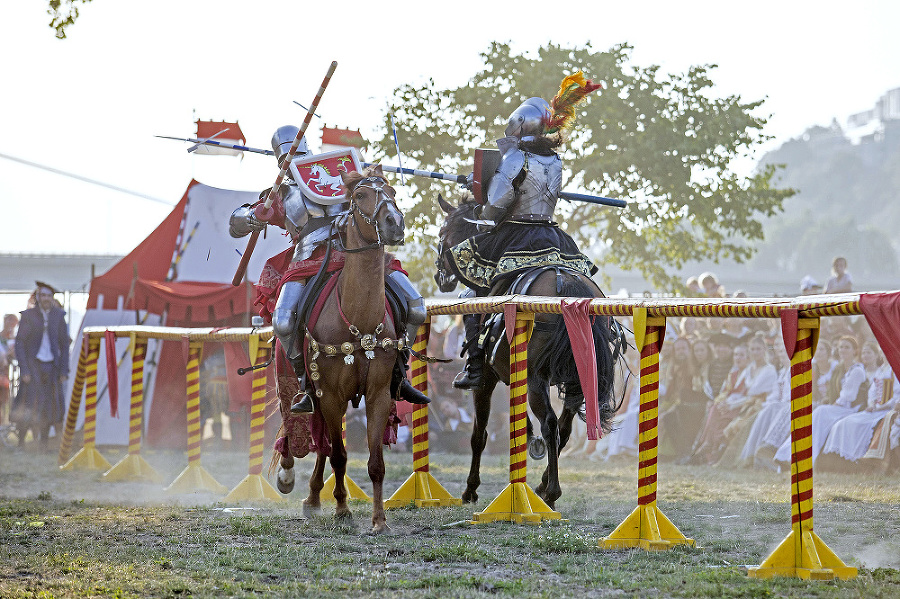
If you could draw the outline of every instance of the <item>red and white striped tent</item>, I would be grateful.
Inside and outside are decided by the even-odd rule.
[[[229,215],[237,206],[257,201],[258,193],[219,189],[192,180],[181,199],[159,226],[118,263],[92,281],[86,314],[81,326],[104,326],[141,324],[192,327],[229,326],[249,326],[255,292],[253,287],[266,260],[290,246],[290,240],[280,228],[270,227],[265,236],[260,236],[242,285],[234,287],[231,282],[248,239],[233,239],[228,232]],[[156,365],[147,367],[145,382],[145,444],[161,447],[177,447],[185,444],[186,390],[184,356],[179,342],[166,342],[158,346],[148,346],[148,362],[155,356]],[[117,356],[121,358],[119,366],[119,417],[111,418],[107,396],[99,398],[97,444],[128,444],[128,407],[131,379],[131,359],[127,354],[128,340],[118,340]],[[231,401],[250,401],[250,377],[236,377],[235,366],[228,369]],[[105,361],[101,360],[98,376],[98,390],[106,387]],[[236,347],[225,353],[233,362],[242,360]],[[78,350],[72,352],[72,373],[77,363]]]

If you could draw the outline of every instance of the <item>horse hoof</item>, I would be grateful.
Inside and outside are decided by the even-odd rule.
[[[543,438],[539,437],[532,437],[528,443],[528,454],[535,460],[542,460],[546,456],[547,450],[547,445]]]
[[[384,521],[379,523],[374,523],[371,532],[373,534],[382,534],[391,532],[391,528]]]
[[[304,517],[310,518],[317,515],[321,512],[321,506],[307,503],[304,501],[302,505],[302,509]]]
[[[282,468],[279,468],[276,479],[276,485],[279,491],[283,494],[288,494],[292,492],[295,482],[294,472],[293,468],[286,470]]]
[[[465,491],[462,496],[462,502],[468,504],[472,504],[477,503],[478,499],[477,493],[473,491]]]

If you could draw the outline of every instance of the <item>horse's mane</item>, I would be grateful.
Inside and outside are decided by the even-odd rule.
[[[464,191],[460,199],[459,204],[446,218],[440,230],[439,235],[441,239],[448,239],[451,234],[457,240],[469,238],[477,233],[477,226],[473,223],[468,221],[478,219],[477,210],[481,205],[470,192]]]
[[[360,181],[368,177],[378,177],[386,180],[379,163],[371,166],[365,167],[362,172],[350,171],[343,176],[346,193],[345,197],[349,199],[352,191]],[[389,185],[387,187],[394,193],[394,188]]]

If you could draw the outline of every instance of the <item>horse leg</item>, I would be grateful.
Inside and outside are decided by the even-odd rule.
[[[289,494],[293,490],[295,483],[294,465],[295,461],[290,449],[290,438],[286,436],[285,443],[288,450],[287,455],[282,454],[279,467],[277,473],[276,482],[278,490],[283,494]]]
[[[385,472],[385,466],[383,454],[383,442],[384,432],[387,425],[392,400],[387,393],[383,392],[372,396],[371,401],[366,401],[367,421],[367,439],[369,452],[368,467],[368,473],[373,485],[373,501],[372,532],[376,534],[391,531],[387,524],[383,503],[383,484]]]
[[[541,482],[535,490],[536,494],[541,497],[550,508],[554,508],[555,501],[562,495],[558,478],[558,458],[561,444],[560,439],[558,419],[550,403],[548,382],[536,375],[529,377],[528,385],[529,405],[541,424],[541,433],[547,445],[547,465],[542,476]]]
[[[333,471],[335,479],[334,497],[336,501],[336,506],[335,515],[337,519],[350,521],[353,518],[347,502],[347,493],[345,481],[347,461],[347,453],[344,445],[340,426],[338,426],[336,432],[332,431],[331,438],[332,452],[330,457],[330,461]]]
[[[309,480],[309,487],[310,491],[309,495],[303,502],[303,514],[308,517],[312,514],[319,511],[321,507],[320,493],[324,485],[324,471],[326,463],[326,456],[322,454],[317,454],[316,458],[316,462]]]
[[[473,392],[474,403],[474,419],[471,440],[472,457],[465,491],[462,495],[462,501],[466,503],[475,503],[478,499],[477,489],[480,485],[480,471],[481,457],[487,442],[487,426],[491,408],[491,399],[492,393],[498,381],[497,377],[490,368],[485,368],[482,385]]]

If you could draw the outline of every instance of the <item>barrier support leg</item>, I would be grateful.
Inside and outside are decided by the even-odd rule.
[[[262,475],[262,468],[264,447],[264,435],[267,369],[263,368],[253,371],[251,402],[250,443],[249,473],[225,498],[225,502],[271,500],[280,502],[285,500],[276,490]],[[270,349],[262,346],[262,339],[256,344],[257,352],[251,352],[251,363],[256,364],[268,360]]]
[[[202,342],[192,342],[189,347],[189,355],[187,367],[187,422],[188,444],[188,466],[164,491],[170,494],[179,494],[206,491],[223,495],[227,493],[228,489],[216,481],[203,467],[200,462],[201,454],[202,430],[200,415],[199,365],[202,348]]]
[[[659,509],[656,502],[658,433],[659,353],[664,335],[666,322],[664,317],[648,317],[647,308],[635,308],[633,316],[636,346],[641,353],[639,423],[638,507],[607,537],[599,541],[599,547],[605,549],[617,549],[639,547],[647,551],[667,550],[677,545],[695,545],[694,540],[686,538]]]
[[[161,484],[163,478],[140,454],[141,440],[143,425],[143,398],[144,390],[143,385],[144,365],[148,343],[147,339],[138,339],[132,333],[132,381],[130,411],[130,426],[128,454],[102,476],[104,481],[144,480]]]
[[[372,498],[365,493],[351,478],[345,471],[344,481],[348,500],[356,500],[372,502]],[[333,470],[331,474],[324,482],[323,488],[320,493],[320,502],[335,502],[334,495],[336,480]],[[346,446],[346,416],[342,421],[342,437]]]
[[[462,499],[454,497],[439,483],[429,471],[429,438],[428,405],[416,406],[412,414],[413,472],[410,476],[384,504],[385,509],[414,505],[419,508],[461,505]],[[427,363],[417,359],[413,354],[410,359],[411,363],[411,382],[415,388],[426,394],[428,390],[427,379]],[[419,328],[413,347],[414,351],[425,354],[430,334],[430,316]]]
[[[748,568],[748,576],[758,578],[779,576],[818,580],[847,579],[857,577],[857,568],[847,566],[813,531],[813,468],[811,452],[812,438],[812,358],[814,354],[819,324],[818,318],[800,320],[793,309],[782,316],[782,330],[788,352],[791,357],[791,450],[792,530],[776,549],[759,566]]]
[[[83,339],[81,345],[72,392],[68,409],[66,421],[63,431],[58,456],[58,465],[62,466],[68,461],[73,437],[84,389],[88,351],[87,339]]]
[[[70,459],[59,468],[62,470],[108,470],[111,466],[95,447],[97,396],[97,372],[100,349],[100,336],[89,337],[88,346],[88,354],[85,369],[85,407],[84,430],[84,446]]]
[[[527,345],[534,323],[534,314],[517,313],[515,304],[507,304],[504,308],[507,334],[510,339],[510,481],[506,488],[481,512],[474,514],[472,523],[483,523],[501,520],[519,523],[539,524],[544,520],[561,520],[561,514],[550,507],[528,487],[526,480],[527,476]]]

